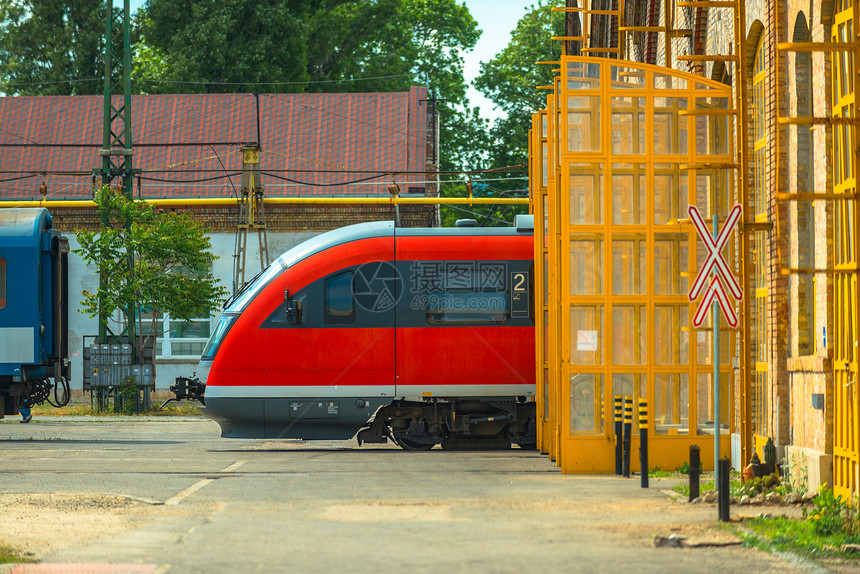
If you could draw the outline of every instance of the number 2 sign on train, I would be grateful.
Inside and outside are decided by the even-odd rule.
[[[439,444],[448,449],[534,447],[535,441],[534,311],[532,297],[533,263],[533,216],[518,216],[512,228],[399,228],[388,222],[357,224],[322,234],[287,251],[230,299],[205,349],[199,366],[204,382],[180,378],[172,388],[179,398],[194,398],[204,402],[203,413],[219,423],[224,437],[344,440],[356,437],[360,444],[393,441],[406,450],[424,450]]]

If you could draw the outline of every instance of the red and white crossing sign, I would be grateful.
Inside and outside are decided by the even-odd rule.
[[[703,323],[711,304],[716,299],[728,324],[732,327],[737,327],[738,321],[733,302],[729,298],[723,283],[727,285],[730,293],[738,302],[742,299],[743,293],[735,277],[721,253],[741,215],[742,209],[740,205],[734,205],[723,227],[715,238],[696,207],[690,205],[688,212],[694,225],[708,252],[708,256],[691,287],[688,295],[691,302],[696,300],[705,288],[705,296],[693,319],[693,325],[699,328]],[[709,284],[707,279],[713,269],[715,272]]]

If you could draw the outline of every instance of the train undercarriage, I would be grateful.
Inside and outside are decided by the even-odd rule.
[[[399,400],[379,409],[373,419],[357,435],[359,446],[363,443],[384,443],[389,438],[404,450],[427,450],[438,444],[445,450],[475,450],[506,449],[516,444],[523,448],[535,448],[536,442],[535,425],[536,416],[535,403],[522,397],[492,401],[463,398],[423,402]]]

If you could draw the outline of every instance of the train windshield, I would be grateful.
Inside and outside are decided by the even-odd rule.
[[[213,360],[217,351],[228,332],[237,319],[238,315],[225,313],[221,317],[212,334],[203,351],[201,360]]]
[[[228,300],[228,305],[224,312],[228,313],[239,313],[245,309],[252,299],[287,268],[280,257],[270,265],[242,288],[232,300]]]

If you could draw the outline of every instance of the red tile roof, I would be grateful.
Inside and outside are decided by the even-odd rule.
[[[391,175],[356,183],[377,174],[344,173],[348,170],[392,171],[427,171],[429,126],[426,88],[414,87],[407,93],[300,94],[225,94],[138,95],[131,98],[135,169],[143,169],[141,180],[135,182],[135,193],[147,197],[231,197],[240,186],[241,144],[256,142],[259,118],[262,182],[268,196],[301,195],[386,195]],[[0,199],[39,199],[39,185],[46,180],[50,199],[91,197],[92,176],[61,175],[54,172],[91,172],[102,165],[98,153],[102,139],[103,99],[99,96],[38,96],[34,97],[0,97]],[[49,172],[46,176],[23,177],[28,171]],[[425,176],[413,175],[408,180],[423,180]],[[75,147],[50,146],[45,144],[71,144]]]

